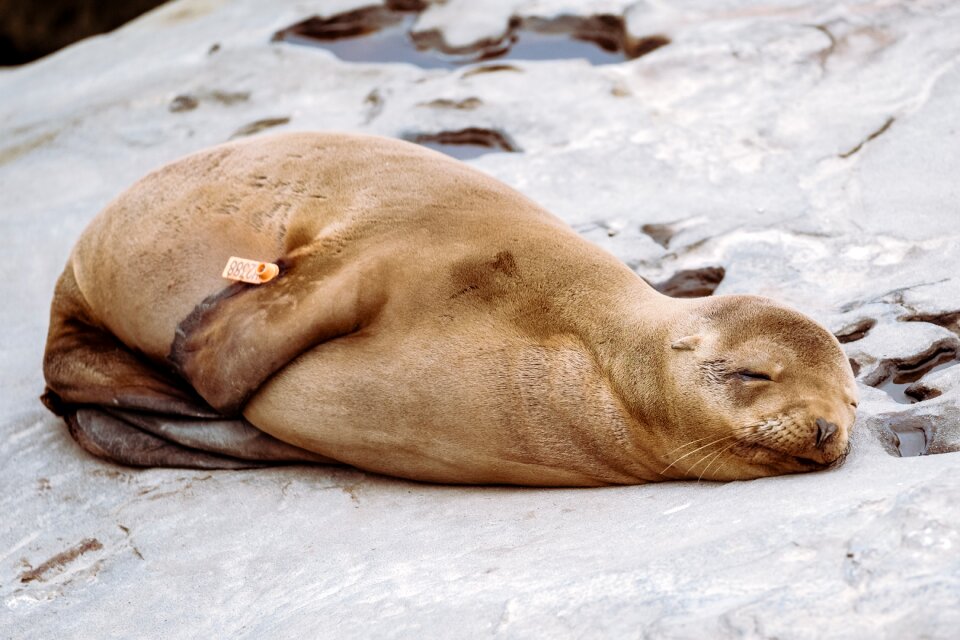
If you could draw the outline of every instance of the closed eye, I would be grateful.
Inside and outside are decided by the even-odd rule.
[[[745,370],[736,372],[735,374],[740,381],[771,381],[771,377],[768,375],[763,373]]]

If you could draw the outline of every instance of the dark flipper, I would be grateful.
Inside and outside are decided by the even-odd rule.
[[[71,436],[87,451],[97,456],[122,464],[140,467],[177,467],[201,469],[237,469],[261,467],[263,463],[240,460],[189,449],[142,431],[121,419],[96,408],[83,408],[65,416]]]
[[[129,349],[110,333],[100,327],[87,307],[73,275],[72,268],[69,264],[58,281],[54,296],[43,366],[48,389],[44,396],[45,405],[60,416],[72,405],[101,405],[204,418],[221,418],[220,414],[207,405],[189,386]]]
[[[123,464],[138,466],[158,466],[212,469],[239,469],[289,462],[328,463],[332,461],[280,441],[258,430],[243,419],[225,417],[207,405],[187,384],[131,351],[93,321],[74,279],[69,265],[57,285],[44,361],[44,372],[48,387],[41,399],[50,410],[64,418],[74,439],[92,454]]]
[[[334,463],[334,461],[279,440],[261,431],[242,418],[216,420],[188,418],[128,411],[108,410],[109,414],[134,427],[170,442],[176,443],[184,447],[243,460],[262,462],[291,462]]]
[[[363,274],[364,263],[344,267],[320,251],[309,255],[281,260],[281,275],[263,285],[234,284],[207,298],[179,325],[168,358],[185,380],[214,408],[226,415],[235,414],[268,377],[313,346],[358,331],[369,323],[383,305],[383,292],[378,286],[378,278]]]

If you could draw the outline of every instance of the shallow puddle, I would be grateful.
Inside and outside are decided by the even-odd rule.
[[[917,402],[917,400],[905,394],[907,388],[912,383],[895,383],[891,377],[876,387],[886,392],[893,400],[899,403],[908,404]]]
[[[899,403],[909,404],[917,402],[927,398],[917,397],[916,391],[911,388],[915,383],[928,374],[943,370],[958,364],[955,353],[950,352],[944,352],[922,365],[912,369],[902,369],[875,386],[884,391]]]
[[[503,60],[523,60],[534,61],[572,59],[584,59],[593,65],[612,64],[624,61],[626,57],[620,52],[603,50],[600,46],[590,42],[573,39],[569,36],[561,34],[544,34],[525,30],[514,36],[514,42],[507,52],[497,58]]]
[[[498,150],[479,145],[463,144],[446,144],[434,142],[419,143],[426,147],[445,154],[460,160],[469,160]]]
[[[902,429],[893,428],[892,430],[896,438],[896,445],[901,457],[913,457],[923,455],[926,453],[928,447],[927,436],[923,429]]]
[[[346,62],[385,63],[409,63],[426,69],[455,67],[487,60],[532,60],[583,59],[594,65],[611,64],[640,56],[668,43],[670,39],[660,36],[642,39],[632,39],[626,34],[622,17],[610,15],[579,17],[565,16],[552,20],[535,19],[525,20],[513,19],[506,36],[498,42],[484,42],[459,50],[446,50],[441,37],[435,32],[410,33],[419,14],[415,11],[392,10],[379,6],[360,9],[326,18],[313,17],[279,31],[273,36],[273,40],[324,48]]]
[[[409,31],[416,19],[416,14],[407,14],[402,16],[394,24],[364,33],[353,33],[347,36],[328,35],[327,31],[312,28],[309,20],[290,27],[278,33],[273,39],[300,45],[312,46],[325,49],[331,52],[341,60],[348,62],[375,63],[390,62],[410,63],[425,69],[440,68],[453,68],[473,61],[473,58],[461,59],[431,50],[418,50],[409,35]]]

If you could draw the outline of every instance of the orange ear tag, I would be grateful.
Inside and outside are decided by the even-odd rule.
[[[279,266],[272,263],[262,262],[235,257],[230,257],[223,271],[222,276],[227,279],[244,282],[252,284],[263,284],[275,278],[279,273]]]

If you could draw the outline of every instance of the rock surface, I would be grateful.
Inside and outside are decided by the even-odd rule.
[[[458,0],[424,11],[416,22],[460,48],[503,35],[512,15],[526,20],[605,13],[623,17],[632,37],[666,36],[670,43],[633,60],[595,67],[581,60],[509,61],[509,67],[425,69],[406,64],[347,64],[322,49],[271,40],[272,34],[317,13],[327,16],[362,6],[364,1],[179,0],[115,32],[80,43],[36,64],[0,72],[0,240],[8,267],[2,294],[0,442],[0,637],[341,637],[948,638],[960,627],[960,346],[960,143],[956,112],[960,94],[960,4],[929,0],[707,2],[500,0],[477,21],[478,3]],[[36,399],[43,387],[40,364],[52,285],[81,229],[106,202],[147,171],[190,151],[261,130],[349,129],[406,138],[472,129],[498,132],[517,152],[489,149],[469,162],[529,195],[656,283],[682,272],[722,275],[716,293],[757,293],[792,304],[837,331],[859,372],[861,405],[851,456],[842,468],[824,473],[724,484],[690,482],[591,490],[429,487],[341,468],[287,468],[242,472],[142,471],[105,464],[82,452]],[[898,446],[937,455],[897,458]],[[909,403],[910,384],[920,385],[923,402]],[[923,376],[933,353],[944,362]]]

